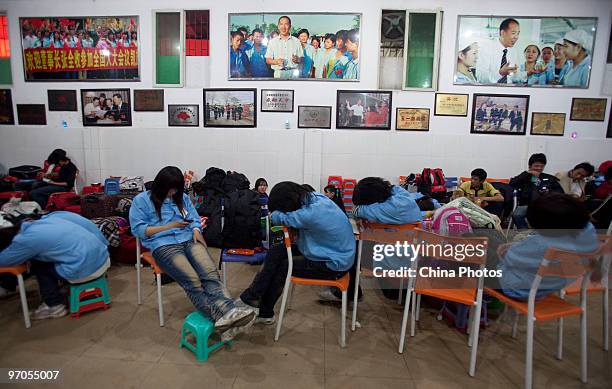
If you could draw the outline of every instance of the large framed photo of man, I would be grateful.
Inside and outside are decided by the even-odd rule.
[[[85,126],[132,126],[130,94],[130,89],[125,89],[81,89],[81,97],[83,124]]]
[[[257,121],[257,89],[246,89],[218,88],[216,89],[204,89],[204,127],[239,127],[252,128],[256,127]]]
[[[501,16],[458,16],[458,24],[454,80],[454,85],[481,85],[504,86],[542,87],[588,88],[597,26],[597,17],[517,17]]]
[[[473,99],[473,103],[471,129],[471,133],[482,134],[525,135],[529,103],[529,95],[523,95],[483,94],[474,94]]]
[[[21,31],[22,53],[25,81],[65,81],[69,82],[80,81],[139,81],[139,20],[138,16],[72,16],[68,17],[57,16],[53,17],[28,17],[19,19]]]
[[[302,80],[335,81],[360,81],[360,45],[361,13],[293,13],[229,13],[228,18],[228,75],[228,80]]]
[[[375,90],[368,91],[348,90],[337,90],[336,120],[336,128],[341,129],[371,129],[390,130],[391,126],[391,118],[392,92]]]

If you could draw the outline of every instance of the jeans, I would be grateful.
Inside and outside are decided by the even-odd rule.
[[[35,189],[29,192],[29,196],[31,200],[36,202],[40,205],[43,210],[45,209],[50,195],[54,193],[61,192],[67,192],[70,188],[64,186],[52,185],[46,185]]]
[[[56,271],[54,263],[35,260],[31,260],[31,271],[35,274],[38,281],[40,294],[43,301],[50,307],[66,303],[60,291],[60,283],[65,281]]]
[[[248,304],[259,308],[259,316],[263,318],[274,317],[274,307],[278,299],[282,294],[288,270],[287,252],[285,246],[282,244],[271,247],[268,252],[262,268],[256,275],[250,286],[241,294],[241,300]],[[340,278],[346,274],[346,271],[340,272],[330,270],[323,261],[312,261],[302,256],[296,246],[292,246],[293,266],[292,275],[301,278],[335,280]]]
[[[527,210],[528,206],[517,206],[512,216],[513,221],[517,229],[526,229],[528,228],[527,219],[526,221]]]
[[[165,245],[154,250],[152,254],[159,267],[181,286],[195,307],[214,322],[236,306],[220,280],[218,271],[205,246],[199,243],[195,244],[191,240],[178,244]]]

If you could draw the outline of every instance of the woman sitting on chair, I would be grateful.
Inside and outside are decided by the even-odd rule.
[[[130,223],[133,234],[141,239],[143,245],[151,250],[153,257],[160,268],[180,285],[196,308],[215,323],[216,331],[222,332],[222,340],[229,340],[252,325],[255,318],[255,311],[248,307],[237,307],[220,280],[216,266],[208,253],[206,244],[202,235],[200,219],[188,196],[183,192],[184,180],[181,170],[173,166],[169,166],[162,169],[156,176],[151,189],[136,196],[130,209]]]
[[[296,229],[298,233],[297,244],[292,247],[293,265],[292,275],[303,278],[336,280],[344,276],[354,263],[355,255],[355,240],[350,222],[346,216],[334,202],[321,193],[311,192],[299,184],[285,181],[275,185],[270,194],[268,201],[273,225],[282,225]],[[255,323],[274,324],[274,306],[282,293],[288,270],[287,253],[285,245],[278,245],[269,249],[262,268],[257,274],[251,284],[241,295],[241,301],[250,306],[259,308],[259,317]]]

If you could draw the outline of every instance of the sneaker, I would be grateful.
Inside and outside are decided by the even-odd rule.
[[[275,323],[275,316],[269,317],[270,318],[259,317],[259,316],[255,319],[254,324],[256,324],[271,325]]]
[[[319,300],[325,302],[336,302],[341,303],[342,299],[336,296],[333,292],[333,291],[331,287],[325,287],[325,288],[320,291],[319,290],[318,296]]]
[[[4,288],[0,286],[0,299],[6,299],[11,297],[17,294],[17,291],[11,291]]]
[[[257,317],[256,315],[253,315],[251,319],[245,324],[241,325],[237,325],[229,329],[221,334],[221,340],[224,341],[230,341],[234,339],[235,337],[241,333],[246,332],[254,323]]]
[[[68,314],[68,310],[64,304],[61,304],[49,307],[46,303],[42,303],[31,315],[32,320],[41,320],[53,318],[58,318],[66,316]]]
[[[244,309],[251,309],[255,312],[255,316],[258,316],[259,314],[259,308],[252,306],[245,302],[240,298],[238,298],[234,300],[234,303],[236,307]]]
[[[215,322],[215,330],[222,332],[227,330],[233,327],[237,327],[245,324],[251,321],[256,315],[252,308],[235,307]]]

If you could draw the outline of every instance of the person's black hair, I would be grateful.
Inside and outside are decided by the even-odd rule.
[[[114,96],[112,97],[118,97],[116,98],[122,99],[122,98],[121,94],[117,93],[116,93],[112,95]]]
[[[547,164],[547,159],[544,153],[536,153],[531,155],[528,161],[528,165],[530,166],[534,164],[535,163],[541,163],[545,165]]]
[[[530,203],[527,210],[527,219],[531,227],[540,230],[569,230],[582,230],[590,220],[589,212],[583,203],[574,197],[566,194],[551,193],[540,197]]]
[[[326,192],[333,193],[335,197],[337,193],[337,188],[333,185],[328,185],[324,188],[324,192]]]
[[[100,93],[99,97],[102,98],[102,97],[106,99],[106,94],[104,93]]]
[[[500,33],[503,30],[508,30],[509,27],[511,23],[514,23],[520,26],[520,24],[516,19],[512,18],[508,18],[504,20],[501,22],[499,29]]]
[[[255,28],[252,32],[252,34],[256,33],[257,32],[263,35],[263,31],[259,28]]]
[[[391,183],[379,177],[367,177],[358,182],[354,189],[352,200],[354,205],[367,205],[386,201],[391,195],[391,191],[392,187]]]
[[[595,170],[595,168],[594,166],[587,162],[583,162],[576,165],[573,170],[582,169],[586,171],[589,177],[590,176],[594,173]]]
[[[57,164],[60,160],[62,157],[64,161],[67,154],[65,150],[61,149],[54,149],[47,158],[47,161],[51,164]]]
[[[339,30],[336,34],[336,40],[339,39],[341,39],[344,43],[346,40],[348,31],[346,30]]]
[[[347,40],[351,41],[353,43],[359,44],[359,31],[356,29],[352,29],[348,31],[347,36]]]
[[[302,187],[306,189],[309,192],[316,192],[315,188],[308,184],[302,184]]]
[[[180,169],[174,166],[167,166],[159,171],[154,180],[150,193],[150,197],[155,207],[159,219],[161,220],[161,207],[168,194],[171,189],[175,189],[176,193],[172,197],[172,199],[179,209],[182,215],[184,211],[183,197],[184,187],[184,177]]]
[[[269,196],[268,206],[270,211],[292,212],[301,208],[303,204],[307,203],[311,193],[301,185],[294,182],[284,181],[275,185],[272,189]]]
[[[312,43],[312,42],[316,40],[316,41],[320,43],[318,44],[321,44],[321,38],[317,36],[312,36],[311,39],[311,45]]]
[[[292,22],[290,17],[286,15],[282,15],[284,16],[279,17],[278,22],[278,24],[280,24],[280,20],[284,18],[285,18],[289,21],[289,25],[292,25]]]
[[[232,31],[230,34],[232,40],[235,36],[241,36],[239,37],[244,38],[244,36],[241,32],[237,31]]]
[[[268,182],[263,178],[259,178],[255,181],[254,188],[252,189],[257,190],[259,186],[263,183],[266,183],[264,184],[268,185]]]
[[[329,39],[333,42],[335,43],[336,39],[336,35],[332,33],[328,33],[325,37],[324,39],[326,40]]]
[[[91,100],[94,101],[98,100],[99,101],[100,100],[99,97],[95,97]]]
[[[306,33],[309,38],[310,36],[310,34],[308,30],[304,28],[302,29],[300,29],[297,33],[298,38],[302,33]]]
[[[242,34],[244,31],[244,33],[248,34],[248,29],[246,27],[242,26],[240,27],[236,30]],[[244,34],[243,35],[244,37]]]
[[[474,169],[471,173],[471,177],[475,176],[479,178],[481,182],[483,182],[485,181],[487,177],[487,173],[484,169],[480,168],[476,168],[478,169]]]
[[[435,205],[433,201],[429,196],[425,195],[423,197],[419,198],[416,202],[418,206],[421,211],[431,211],[435,210]]]

